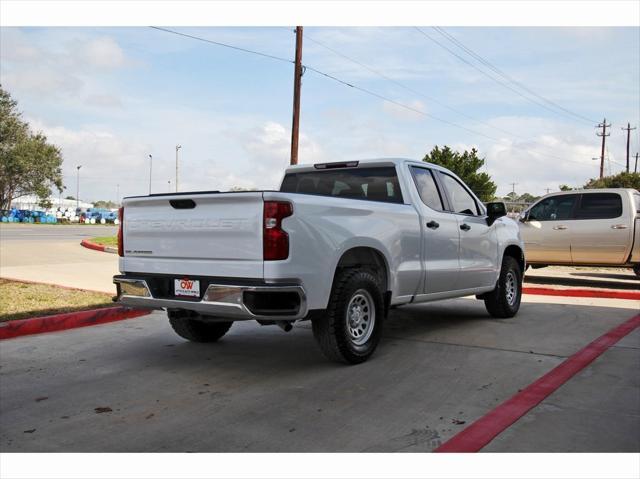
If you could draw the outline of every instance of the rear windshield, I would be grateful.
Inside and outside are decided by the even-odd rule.
[[[374,167],[370,168],[356,168],[312,171],[296,173],[287,173],[279,191],[289,193],[297,193],[355,199],[394,203],[403,203],[402,196],[395,167]]]

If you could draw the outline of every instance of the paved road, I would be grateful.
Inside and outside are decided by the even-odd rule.
[[[117,232],[117,226],[109,225],[47,225],[25,224],[6,224],[2,223],[0,226],[0,239],[3,241],[29,241],[46,242],[64,240],[75,240],[80,241],[91,237],[104,236],[114,236]]]
[[[392,311],[381,346],[370,362],[350,367],[327,362],[316,347],[308,324],[303,323],[289,333],[250,322],[236,323],[226,337],[216,344],[191,344],[174,335],[163,313],[110,324],[4,341],[0,350],[0,452],[254,451],[383,451],[428,452],[605,332],[637,312],[628,301],[613,307],[525,302],[518,317],[499,321],[488,317],[481,301],[462,299],[432,304],[407,306]],[[493,441],[486,449],[505,451],[640,451],[640,377],[636,374],[640,356],[640,334],[636,331],[576,376]],[[95,408],[112,409],[98,414]]]
[[[112,226],[92,225],[45,225],[1,224],[0,229],[0,277],[56,284],[72,287],[114,293],[115,289],[112,283],[112,276],[118,273],[117,255],[89,250],[80,246],[80,241],[85,238],[114,235],[118,229]]]

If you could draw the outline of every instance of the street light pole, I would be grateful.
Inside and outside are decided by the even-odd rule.
[[[149,195],[151,194],[152,182],[152,154],[149,154],[150,164],[149,183]]]
[[[178,152],[180,148],[181,150],[181,145],[176,145],[175,149],[176,153],[176,167],[175,184],[175,188],[176,192],[178,192],[179,182],[179,175],[178,168],[179,170],[178,163]]]
[[[76,200],[76,211],[78,210],[79,206],[79,172],[82,166],[83,165],[78,165],[77,168],[77,181]]]

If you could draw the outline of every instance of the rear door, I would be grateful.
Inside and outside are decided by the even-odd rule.
[[[616,264],[624,263],[628,255],[632,241],[633,228],[632,215],[625,210],[628,206],[619,193],[607,192],[582,194],[576,212],[576,219],[570,222],[572,260],[576,263]]]
[[[439,172],[439,176],[444,187],[451,212],[455,214],[460,236],[460,272],[455,289],[474,289],[494,286],[497,275],[498,259],[497,235],[494,227],[488,225],[484,211],[465,185],[453,176],[444,172]]]
[[[201,194],[152,196],[126,199],[124,203],[124,266],[123,271],[135,272],[249,278],[263,278],[263,257],[262,234],[263,201],[262,192],[237,193],[205,193]]]
[[[425,279],[421,289],[423,294],[446,292],[455,290],[459,273],[459,258],[460,238],[457,219],[455,215],[446,211],[444,195],[437,184],[432,170],[427,168],[413,166],[409,167],[421,201],[416,204],[420,218],[422,234],[422,261],[425,274]]]
[[[579,194],[567,194],[565,195],[555,195],[542,200],[531,207],[527,221],[520,226],[522,235],[525,242],[525,254],[528,262],[543,263],[572,263],[571,248],[571,229],[575,208],[579,198]]]

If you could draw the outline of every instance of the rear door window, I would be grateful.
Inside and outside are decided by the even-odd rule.
[[[622,214],[622,201],[620,195],[616,193],[590,193],[588,194],[583,194],[581,200],[576,216],[577,219],[608,219],[620,217]]]
[[[574,210],[578,195],[574,194],[568,195],[560,195],[547,198],[541,201],[532,207],[530,211],[529,220],[546,221],[567,220],[574,219]]]
[[[443,211],[444,209],[442,198],[432,173],[429,169],[418,167],[411,167],[411,170],[414,181],[420,197],[424,204],[434,210]]]
[[[297,193],[346,198],[393,203],[403,203],[403,198],[401,192],[395,167],[350,168],[311,171],[296,173],[287,173],[282,183],[280,191],[288,193]]]

